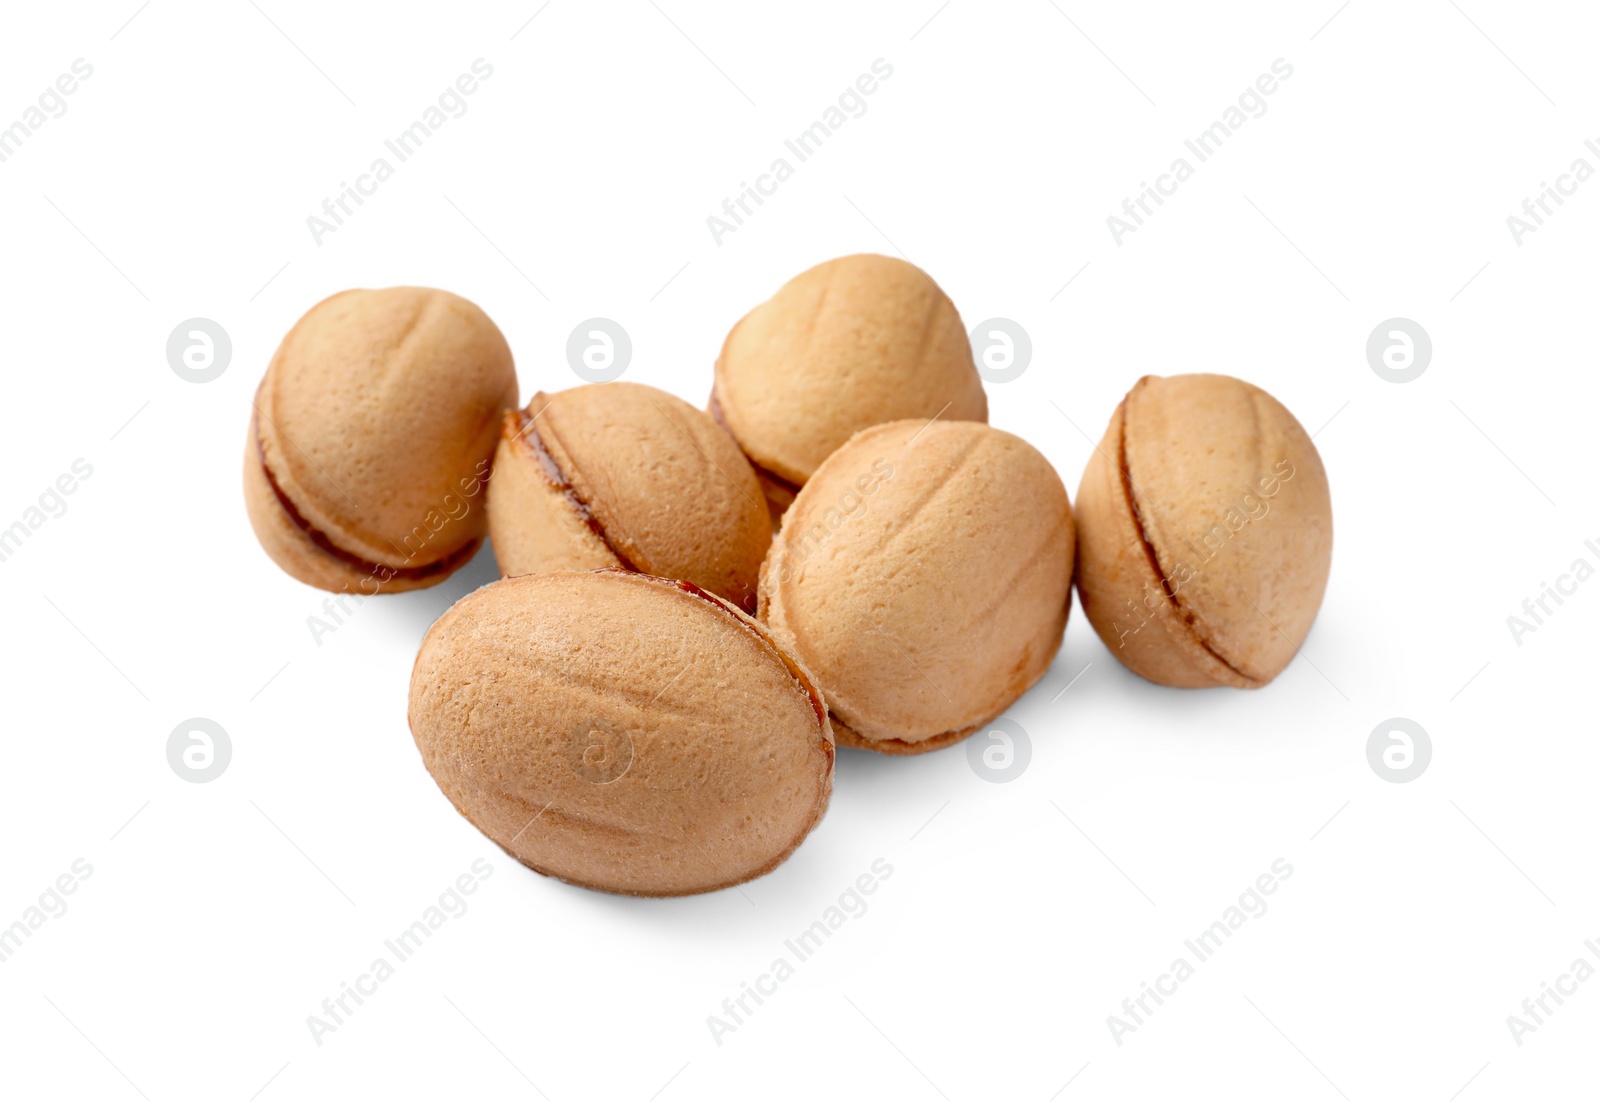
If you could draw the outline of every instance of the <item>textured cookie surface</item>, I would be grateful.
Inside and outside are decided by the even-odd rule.
[[[713,401],[717,414],[756,466],[797,487],[856,431],[875,424],[914,417],[985,421],[988,407],[961,318],[947,296],[926,273],[903,260],[867,254],[829,260],[791,279],[769,300],[749,312],[729,333],[717,363]]]
[[[1073,563],[1073,517],[1065,489],[1049,462],[1022,439],[978,423],[916,420],[882,425],[862,431],[821,466],[790,508],[762,572],[760,616],[821,681],[838,724],[838,742],[896,753],[929,750],[955,742],[1000,713],[1043,674],[1059,647],[1068,611]]]
[[[1079,493],[1079,590],[1086,614],[1112,653],[1137,673],[1162,684],[1191,687],[1222,685],[1251,688],[1266,684],[1292,660],[1321,606],[1331,561],[1332,521],[1327,475],[1315,447],[1294,416],[1265,391],[1229,376],[1197,374],[1140,379],[1116,411],[1084,474]]]
[[[735,443],[707,414],[654,387],[621,382],[576,388],[553,395],[536,394],[526,410],[505,418],[490,493],[490,531],[503,573],[510,575],[565,569],[618,565],[653,575],[688,580],[753,612],[760,564],[770,541],[770,520],[756,476]]]
[[[637,895],[678,895],[727,887],[767,872],[787,857],[820,819],[831,789],[834,744],[823,701],[809,675],[776,647],[758,623],[693,587],[618,570],[520,576],[491,584],[458,602],[426,634],[413,672],[408,717],[425,764],[456,809],[510,854],[536,870],[586,887]]]
[[[246,452],[246,501],[261,543],[287,571],[315,585],[339,588],[385,567],[395,582],[439,581],[485,533],[484,486],[503,408],[516,402],[516,379],[510,351],[498,329],[476,305],[446,292],[423,288],[343,291],[312,308],[283,339],[257,393]]]

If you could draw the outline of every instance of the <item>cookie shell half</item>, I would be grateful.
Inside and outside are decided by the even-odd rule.
[[[955,306],[928,274],[901,259],[863,253],[830,260],[799,274],[740,320],[728,334],[715,367],[712,410],[775,490],[773,509],[776,514],[828,456],[861,428],[905,418],[986,421],[988,407],[966,332]]]
[[[760,614],[778,640],[813,671],[826,689],[838,743],[890,753],[922,753],[962,740],[1002,712],[1043,675],[1059,648],[1068,614],[1074,543],[1073,513],[1065,490],[1048,460],[1020,438],[979,423],[910,420],[864,429],[824,462],[787,512],[762,572]]]
[[[424,763],[456,809],[515,859],[537,871],[591,889],[640,896],[668,896],[713,891],[763,875],[788,857],[823,816],[831,789],[834,745],[825,704],[812,676],[753,619],[692,585],[608,569],[515,577],[490,584],[456,603],[426,634],[412,674],[408,719]]]

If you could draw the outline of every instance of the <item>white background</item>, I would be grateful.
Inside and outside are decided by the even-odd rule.
[[[80,857],[94,873],[0,970],[0,1094],[16,1099],[1011,1099],[1516,1100],[1592,1096],[1600,981],[1590,981],[1517,1046],[1505,1021],[1599,938],[1594,681],[1600,581],[1589,581],[1518,647],[1505,621],[1600,538],[1594,490],[1594,263],[1600,182],[1589,182],[1518,246],[1505,220],[1600,136],[1594,14],[1578,5],[1426,2],[1124,6],[1044,1],[794,5],[781,11],[683,0],[426,5],[128,1],[7,7],[0,39],[0,123],[16,118],[80,56],[95,73],[0,170],[0,295],[5,341],[0,528],[82,457],[94,473],[0,570],[6,665],[0,925],[9,924]],[[1225,370],[1270,389],[1315,433],[1333,485],[1336,537],[1331,585],[1302,657],[1261,692],[1158,689],[1121,669],[1075,610],[1056,666],[1008,714],[1031,733],[1032,765],[1009,785],[983,781],[960,748],[905,760],[842,751],[829,815],[787,865],[742,889],[675,901],[631,901],[569,888],[521,869],[455,814],[421,766],[404,717],[410,662],[431,619],[495,571],[486,555],[441,588],[369,602],[319,646],[306,625],[325,597],[278,572],[252,540],[238,477],[252,392],[280,336],[309,305],[346,286],[436,285],[481,303],[512,343],[524,394],[576,385],[563,349],[579,320],[611,316],[633,335],[633,378],[703,402],[727,327],[793,273],[839,253],[901,251],[943,283],[968,323],[1003,315],[1027,327],[1035,358],[1020,380],[990,387],[991,422],[1037,444],[1072,490],[1118,399],[1141,374]],[[304,221],[481,56],[495,72],[454,118],[336,233],[316,245]],[[895,68],[868,105],[719,247],[704,221],[880,57]],[[1116,245],[1104,221],[1281,56],[1295,73],[1143,228]],[[305,1023],[478,858],[494,873],[423,949],[319,1047]],[[853,919],[720,1046],[706,1023],[880,857],[894,872]],[[1294,876],[1136,1032],[1115,1042],[1106,1023],[1280,857]],[[167,334],[195,315],[227,328],[234,360],[215,383],[185,383],[166,364]],[[1420,380],[1396,386],[1367,365],[1367,334],[1395,315],[1426,327],[1435,356]],[[195,715],[224,725],[234,759],[212,784],[181,781],[165,760],[168,732]],[[1430,732],[1434,759],[1418,781],[1391,784],[1367,765],[1368,734],[1397,715]]]

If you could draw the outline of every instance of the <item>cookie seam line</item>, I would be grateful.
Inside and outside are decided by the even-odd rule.
[[[387,571],[389,578],[400,578],[406,581],[417,581],[442,573],[449,573],[474,555],[481,544],[481,538],[472,541],[453,552],[430,563],[415,567],[397,567],[367,559],[336,544],[331,536],[314,526],[301,513],[281,486],[268,463],[259,425],[260,416],[258,410],[252,413],[251,428],[258,461],[265,479],[272,490],[280,509],[293,525],[307,537],[315,547],[349,566],[354,566],[373,578]]]
[[[717,425],[723,429],[733,441],[753,469],[796,496],[804,485],[797,483],[760,462],[746,451],[726,419],[720,402],[714,388],[708,404],[708,412]]]
[[[859,726],[849,723],[839,716],[831,706],[828,710],[830,721],[837,720],[839,724],[848,728],[869,744],[878,743],[896,744],[909,748],[915,748],[919,745],[957,736],[963,739],[971,736],[985,722],[981,722],[968,728],[959,728],[937,733],[915,741],[893,737],[879,738],[866,735]]]
[[[530,417],[525,409],[513,411],[510,415],[520,427],[516,440],[533,455],[546,482],[561,493],[588,528],[622,567],[633,573],[648,574],[636,565],[633,560],[619,549],[591,505],[577,491],[570,478],[550,453],[537,426],[537,416]]]
[[[1156,575],[1162,592],[1187,636],[1228,670],[1252,685],[1261,685],[1260,680],[1237,667],[1195,629],[1200,619],[1197,612],[1190,617],[1172,589],[1146,528],[1135,497],[1128,457],[1128,398],[1122,403],[1118,461],[1120,481],[1124,497],[1139,541],[1148,563]]]

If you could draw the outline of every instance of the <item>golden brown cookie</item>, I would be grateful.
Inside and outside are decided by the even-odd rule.
[[[1120,403],[1084,473],[1078,496],[1078,590],[1086,615],[1115,657],[1151,682],[1183,687],[1227,686],[1257,688],[1272,680],[1291,661],[1318,613],[1331,562],[1332,522],[1328,482],[1319,454],[1299,422],[1272,396],[1248,383],[1223,375],[1144,376]]]
[[[621,382],[578,387],[552,395],[537,393],[526,409],[505,415],[489,495],[489,531],[503,575],[615,566],[692,582],[753,612],[760,565],[770,542],[770,523],[757,478],[735,444],[706,414],[664,391],[640,384]]]
[[[491,584],[462,599],[438,620],[425,636],[410,681],[409,721],[424,763],[454,807],[513,857],[541,873],[602,891],[644,896],[669,896],[711,891],[754,878],[780,865],[820,820],[831,790],[834,747],[825,704],[810,675],[757,622],[690,584],[610,569],[514,577]]]
[[[747,313],[729,333],[716,364],[711,409],[759,471],[776,518],[819,465],[858,430],[887,421],[940,416],[947,421],[986,421],[987,404],[966,331],[952,302],[927,274],[907,261],[864,253],[838,258],[813,267],[787,282],[773,297]]]
[[[341,292],[314,306],[284,337],[255,395],[243,464],[247,513],[260,543],[277,565],[302,582],[332,591],[392,592],[434,585],[471,558],[485,531],[484,489],[504,408],[516,404],[517,386],[511,353],[498,328],[476,305],[445,291],[405,287]]]
[[[920,753],[959,741],[998,715],[1042,676],[1060,646],[1070,602],[1075,524],[1067,493],[1050,463],[1022,439],[979,423],[914,420],[880,425],[858,433],[819,467],[786,515],[762,571],[760,613],[777,639],[815,673],[826,691],[838,743],[890,753]]]

